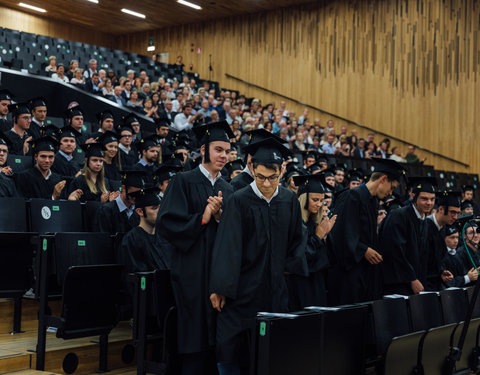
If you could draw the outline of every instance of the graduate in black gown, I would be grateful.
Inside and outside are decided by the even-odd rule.
[[[176,175],[182,171],[182,166],[166,163],[162,163],[156,171],[155,174],[155,182],[159,189],[159,197],[161,201],[165,194],[167,189],[170,182]]]
[[[235,138],[227,122],[205,124],[194,129],[201,145],[202,164],[193,170],[179,174],[169,184],[160,208],[157,221],[157,231],[174,246],[171,264],[172,285],[175,297],[178,317],[178,349],[182,356],[182,374],[211,374],[215,372],[205,370],[214,340],[214,313],[209,301],[208,284],[211,255],[221,213],[222,203],[228,200],[233,191],[230,185],[221,177],[220,172],[227,160],[227,153],[230,148],[229,139]]]
[[[473,207],[473,212],[475,216],[480,216],[480,209],[477,204],[473,201],[474,197],[474,195],[475,187],[471,185],[463,185],[462,188],[462,202],[467,201],[471,202]]]
[[[459,242],[459,229],[457,225],[446,226],[444,233],[445,235],[444,241],[446,249],[446,254],[443,259],[441,265],[442,270],[448,270],[454,277],[445,283],[445,287],[463,287],[478,279],[478,273],[473,266],[469,268],[468,272],[464,274],[464,267],[460,259],[457,254],[457,249]]]
[[[28,142],[33,140],[29,131],[31,123],[31,113],[27,103],[16,103],[8,106],[9,112],[12,112],[13,127],[4,133],[10,142],[9,150],[10,154],[17,155],[23,155],[27,154],[29,149]]]
[[[47,108],[46,99],[42,97],[37,97],[29,101],[29,107],[31,111],[32,116],[32,120],[30,125],[29,132],[32,136],[34,140],[46,135],[41,131],[46,125]]]
[[[123,238],[118,254],[118,262],[126,266],[126,273],[152,271],[156,269],[163,270],[170,269],[170,263],[173,247],[156,232],[156,223],[160,202],[158,198],[158,189],[151,186],[151,188],[142,189],[134,193],[136,205],[135,210],[140,219],[139,224],[130,230]]]
[[[159,161],[161,156],[161,147],[159,144],[159,139],[157,135],[154,134],[147,137],[141,139],[138,145],[141,155],[141,157],[137,163],[133,167],[134,170],[138,170],[143,171],[147,173],[147,182],[153,185],[154,183],[154,175],[159,165]]]
[[[11,177],[13,173],[11,167],[6,165],[6,161],[8,156],[8,147],[10,143],[8,139],[4,135],[0,133],[0,197],[17,197],[18,195],[13,178]]]
[[[326,208],[323,203],[325,190],[321,182],[323,178],[318,174],[313,175],[294,176],[295,184],[298,188],[298,196],[305,234],[308,238],[305,250],[309,273],[307,277],[292,275],[289,276],[289,309],[292,311],[298,311],[308,306],[326,306],[327,302],[326,293],[326,279],[327,275],[326,271],[329,264],[327,250],[326,238],[336,220],[336,215],[329,219],[326,214]]]
[[[428,233],[428,263],[425,290],[430,291],[438,291],[453,278],[453,274],[448,269],[442,268],[442,261],[447,252],[445,244],[445,233],[446,227],[454,224],[460,212],[460,207],[459,192],[451,192],[443,191],[437,193],[437,201],[438,209],[436,213],[427,217]]]
[[[86,130],[84,123],[84,110],[80,106],[76,105],[66,110],[64,117],[64,119],[66,126],[70,126],[80,134],[76,139],[77,146],[73,154],[74,158],[76,164],[83,168],[85,160],[84,154],[81,146],[87,142],[94,142],[94,139],[90,137]]]
[[[243,171],[234,178],[230,182],[232,186],[235,191],[247,186],[252,183],[254,179],[252,171],[251,156],[246,150],[246,165]],[[256,130],[247,131],[246,134],[249,138],[249,142],[248,145],[250,145],[268,138],[272,138],[276,140],[280,143],[285,142],[281,138],[274,135],[268,131],[264,129],[254,129]]]
[[[59,142],[59,150],[55,156],[55,160],[51,168],[53,172],[63,177],[74,178],[76,174],[81,170],[80,165],[75,161],[74,154],[77,147],[76,139],[81,135],[72,126],[67,126],[57,130],[56,137]]]
[[[110,185],[108,179],[104,178],[103,155],[104,146],[100,143],[89,143],[81,146],[85,154],[85,165],[80,175],[73,179],[70,185],[70,192],[79,189],[83,192],[80,200],[83,202],[90,201],[96,201],[107,202],[110,197]]]
[[[465,227],[464,235],[459,247],[457,248],[456,259],[455,259],[461,272],[457,272],[454,276],[464,276],[464,286],[472,286],[478,281],[478,273],[476,270],[477,267],[480,271],[480,253],[479,249],[480,241],[480,230],[478,226],[475,222],[468,222]],[[476,269],[472,263],[472,259],[476,267]]]
[[[51,171],[51,167],[54,161],[58,143],[55,138],[48,136],[30,142],[35,161],[35,166],[19,173],[15,175],[15,182],[18,193],[23,197],[28,198],[59,199],[65,199],[66,195],[66,181],[56,174]],[[79,192],[71,191],[72,197]]]
[[[248,150],[252,156],[252,163],[255,179],[250,185],[235,192],[231,198],[227,200],[218,231],[213,251],[210,275],[210,299],[213,307],[218,310],[216,344],[218,366],[221,373],[240,374],[240,367],[249,366],[248,356],[247,333],[243,324],[243,320],[255,318],[258,311],[281,312],[288,312],[289,299],[285,273],[307,276],[308,270],[305,255],[306,238],[303,234],[303,226],[299,202],[295,194],[279,185],[283,160],[292,152],[272,138],[249,145]]]
[[[132,169],[134,165],[138,162],[138,154],[137,150],[133,146],[133,137],[134,131],[130,123],[139,121],[134,117],[132,119],[133,113],[131,116],[126,118],[122,124],[117,129],[117,133],[119,137],[119,152],[122,168],[127,170]]]
[[[13,126],[13,124],[8,118],[8,114],[9,112],[8,107],[11,103],[13,98],[13,94],[7,89],[2,89],[0,92],[0,134],[10,130]]]
[[[377,299],[381,296],[381,279],[379,265],[382,261],[377,233],[377,211],[378,199],[382,199],[391,194],[397,188],[400,177],[405,171],[397,162],[382,159],[377,165],[368,182],[356,188],[345,191],[338,195],[333,213],[338,215],[336,223],[330,233],[331,241],[331,252],[329,256],[331,267],[328,272],[328,296],[329,304],[333,306]]]
[[[122,171],[122,184],[120,194],[112,201],[105,203],[97,210],[96,221],[98,225],[99,231],[113,234],[118,233],[125,233],[138,225],[140,220],[138,215],[135,210],[135,197],[131,194],[145,187],[146,174],[142,171],[131,171]]]
[[[118,146],[118,135],[111,131],[106,131],[96,138],[96,141],[102,144],[104,148],[103,155],[104,162],[103,165],[105,173],[105,178],[107,178],[112,186],[121,184],[121,174],[122,168],[121,164],[119,151]]]
[[[383,257],[382,271],[385,294],[391,294],[412,295],[424,291],[427,284],[428,264],[428,245],[429,229],[426,216],[433,208],[435,201],[435,179],[431,177],[419,177],[416,181],[412,191],[414,195],[413,204],[392,211],[384,220],[380,228],[379,236],[381,253]]]

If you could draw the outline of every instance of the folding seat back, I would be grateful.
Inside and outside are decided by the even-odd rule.
[[[420,344],[419,353],[420,357],[419,362],[421,362],[422,367],[425,374],[441,374],[444,367],[445,361],[450,351],[450,346],[452,335],[457,324],[457,323],[451,324],[439,327],[433,328],[427,332]]]
[[[468,329],[463,346],[460,359],[456,363],[456,372],[469,369],[473,372],[477,372],[479,367],[479,357],[480,353],[479,346],[479,339],[480,319],[471,319]],[[464,322],[457,325],[452,336],[451,347],[458,347],[461,333],[464,327]]]
[[[425,333],[425,331],[420,331],[397,337],[394,338],[388,347],[385,358],[385,368],[384,375],[402,375],[413,374],[417,365],[419,344]]]
[[[468,304],[468,300],[466,292],[464,289],[452,289],[450,290],[444,290],[440,292],[440,298],[444,320],[444,324],[458,323],[464,320],[467,314]]]
[[[10,166],[11,167],[13,172],[17,173],[30,168],[33,166],[33,160],[31,156],[16,155],[10,154],[7,157],[6,165]]]
[[[30,225],[31,231],[41,233],[68,232],[82,232],[83,230],[82,210],[80,201],[47,200],[39,199],[32,199],[30,205]]]
[[[421,294],[409,296],[409,306],[412,328],[413,331],[419,331],[441,326],[443,323],[443,319],[439,296],[435,293],[428,293],[424,294]]]
[[[27,220],[27,213],[25,199],[23,198],[0,198],[0,232],[27,232],[28,227]]]

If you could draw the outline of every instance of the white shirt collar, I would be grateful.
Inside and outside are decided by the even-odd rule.
[[[123,145],[124,144],[119,143],[118,146],[121,150],[128,154],[131,148],[126,149],[128,148]]]
[[[279,191],[279,189],[278,185],[274,193],[270,199],[268,199],[261,193],[256,184],[256,181],[253,181],[250,185],[252,188],[255,194],[258,197],[263,200],[267,201],[267,203],[270,203],[272,199],[278,195]]]
[[[427,218],[433,221],[435,225],[439,231],[442,229],[442,226],[439,225],[434,214],[431,215],[427,217]]]
[[[418,218],[421,220],[424,220],[425,218],[425,214],[422,215],[424,216],[420,215],[420,214],[416,208],[414,204],[412,204],[412,206],[417,217]]]
[[[74,158],[73,157],[72,155],[68,155],[62,151],[61,150],[57,151],[68,161],[70,161]]]
[[[456,249],[452,249],[448,247],[447,246],[447,250],[448,254],[453,255],[457,254],[456,253]]]
[[[200,170],[205,177],[209,180],[213,187],[215,183],[215,182],[221,178],[221,173],[219,172],[216,177],[217,178],[213,178],[213,177],[207,169],[201,164],[200,163],[199,168]]]

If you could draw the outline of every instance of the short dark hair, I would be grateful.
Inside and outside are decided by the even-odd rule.
[[[383,176],[387,176],[388,181],[392,182],[393,181],[398,181],[398,178],[393,177],[393,176],[383,172],[373,172],[370,177],[370,181],[374,182],[375,181],[379,179]]]
[[[255,169],[259,166],[261,165],[268,169],[276,171],[280,171],[281,167],[281,165],[280,164],[272,163],[264,163],[252,161],[253,168]]]
[[[91,77],[98,76],[100,75],[96,72],[91,75],[93,76]]]

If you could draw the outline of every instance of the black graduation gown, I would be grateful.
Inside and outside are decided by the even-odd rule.
[[[464,274],[464,266],[461,261],[460,257],[459,257],[457,252],[453,255],[447,252],[442,260],[441,265],[442,270],[447,270],[451,272],[453,276],[452,280],[446,283],[446,287],[466,287],[465,279],[466,271]],[[467,271],[468,271],[471,267]]]
[[[55,185],[62,180],[60,176],[53,172],[47,181],[36,167],[33,167],[14,175],[15,183],[19,195],[25,198],[36,198],[51,199],[53,194]],[[61,197],[65,197],[66,190],[64,187]]]
[[[168,270],[170,267],[170,261],[173,248],[169,243],[156,233],[152,235],[147,233],[142,227],[136,226],[123,236],[122,242],[117,254],[119,263],[125,265],[125,271],[128,273],[152,271],[156,269],[163,270]]]
[[[41,134],[40,131],[42,127],[32,119],[31,123],[30,124],[29,132],[32,136],[34,140],[41,138]]]
[[[461,266],[462,272],[461,272],[463,276],[467,274],[470,269],[473,268],[472,262],[464,245],[462,245],[457,249],[457,253],[456,255],[458,262]],[[474,250],[469,247],[469,252],[476,266],[480,268],[480,254],[478,250]],[[475,280],[465,285],[466,286],[471,286],[475,284]]]
[[[305,249],[305,253],[308,266],[309,275],[307,277],[295,275],[288,275],[289,291],[289,311],[298,311],[308,306],[326,306],[326,270],[329,264],[326,243],[316,235],[317,222],[310,220],[304,225],[304,235],[308,238]]]
[[[421,231],[421,221],[416,215],[412,204],[392,211],[383,221],[380,230],[379,236],[381,253],[383,257],[382,270],[385,293],[390,294],[394,293],[399,294],[413,294],[411,287],[410,282],[418,279],[425,287],[428,267],[428,247],[427,243],[428,233],[428,223],[423,223],[423,231]]]
[[[120,172],[118,168],[113,162],[110,164],[104,162],[104,166],[105,176],[109,181],[121,181],[121,176]]]
[[[126,212],[120,212],[117,203],[114,201],[103,203],[98,210],[96,215],[96,219],[99,227],[99,231],[113,234],[118,233],[124,233],[128,232],[135,227],[139,225],[140,219],[137,213],[133,212],[129,219]]]
[[[424,287],[426,291],[438,291],[442,289],[442,285],[441,274],[442,270],[441,263],[447,252],[444,239],[445,228],[443,226],[439,231],[432,219],[428,218],[425,224],[428,225],[428,257],[426,281]]]
[[[17,197],[19,196],[15,186],[14,180],[10,177],[7,176],[3,174],[0,174],[0,197]]]
[[[4,133],[5,132],[9,131],[13,127],[13,123],[10,121],[9,120],[0,118],[0,132]]]
[[[212,249],[218,225],[214,218],[207,224],[202,226],[202,217],[209,196],[216,196],[221,190],[224,203],[233,192],[232,187],[221,178],[216,181],[214,187],[198,168],[176,175],[169,184],[161,204],[157,219],[157,231],[169,242],[174,246],[175,250],[172,255],[171,268],[172,285],[176,301],[178,320],[178,347],[180,353],[196,353],[208,350],[213,343],[214,337],[214,313],[209,298],[208,282]]]
[[[7,131],[3,134],[10,140],[11,144],[9,148],[9,153],[15,155],[24,155],[23,148],[25,141],[29,136],[30,138],[30,133],[27,131],[23,137],[21,137],[16,133],[12,130]]]
[[[283,187],[279,187],[278,195],[268,203],[254,194],[253,188],[249,186],[234,193],[232,197],[226,204],[219,227],[213,251],[210,281],[210,292],[226,296],[225,308],[217,316],[217,361],[227,363],[244,364],[249,359],[245,352],[245,328],[242,323],[246,319],[254,319],[258,311],[281,312],[288,312],[288,289],[284,272],[305,276],[309,275],[305,255],[305,248],[307,239],[304,235],[299,202],[295,194]]]
[[[145,165],[145,166],[138,162],[133,166],[132,170],[145,171],[147,174],[145,181],[150,184],[154,184],[155,180],[154,179],[154,174],[158,166],[155,164],[149,165],[151,166]]]
[[[69,161],[61,154],[57,153],[53,164],[51,170],[61,176],[66,177],[73,177],[77,174],[80,169],[80,167],[76,162],[74,158]]]
[[[80,198],[80,202],[93,201],[101,201],[101,197],[102,193],[97,184],[97,193],[91,192],[86,181],[85,176],[82,174],[72,180],[69,187],[68,195],[79,188],[84,192]],[[105,183],[107,191],[110,191],[110,186],[109,182],[107,178],[105,178]]]
[[[239,190],[251,184],[254,180],[255,179],[248,174],[248,173],[242,171],[242,172],[232,179],[230,183],[235,191]]]
[[[377,198],[372,196],[364,184],[356,188],[347,190],[337,196],[333,213],[338,215],[336,223],[329,235],[329,261],[332,266],[328,271],[328,301],[331,306],[368,301],[380,298],[381,294],[381,279],[379,266],[371,264],[363,257],[368,247],[379,252],[377,229]]]
[[[122,169],[127,170],[132,169],[132,168],[138,161],[138,157],[134,150],[132,149],[127,153],[122,150],[123,149],[119,149],[120,156],[121,160]]]

